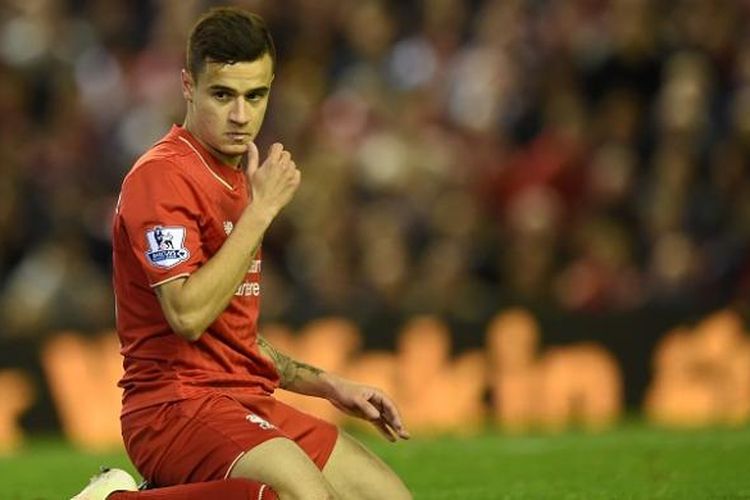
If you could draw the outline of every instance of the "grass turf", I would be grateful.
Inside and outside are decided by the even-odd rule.
[[[555,436],[540,435],[512,437],[489,432],[472,438],[444,437],[430,440],[418,439],[395,445],[367,436],[359,436],[401,475],[418,499],[717,499],[750,498],[750,428],[689,431],[670,431],[638,425],[627,425],[599,434],[571,432]],[[59,439],[32,439],[23,450],[11,456],[0,458],[0,499],[51,499],[68,498],[80,490],[101,463],[134,471],[123,452],[92,454],[74,450]]]

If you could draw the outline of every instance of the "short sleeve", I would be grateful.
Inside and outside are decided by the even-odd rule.
[[[201,233],[201,215],[199,194],[191,178],[178,166],[166,160],[152,160],[141,165],[129,175],[123,185],[118,213],[132,249],[148,279],[150,286],[154,287],[180,277],[188,276],[204,263],[203,247]]]

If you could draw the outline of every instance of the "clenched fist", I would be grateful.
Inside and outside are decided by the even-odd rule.
[[[248,166],[246,173],[251,196],[251,203],[260,210],[266,211],[271,218],[275,217],[282,208],[292,199],[298,188],[301,178],[301,174],[291,156],[290,152],[285,150],[282,144],[276,142],[270,147],[268,155],[264,162],[259,167],[259,152],[254,143],[250,143],[248,154]]]

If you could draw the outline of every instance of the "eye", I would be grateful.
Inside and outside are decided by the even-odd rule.
[[[213,92],[213,96],[216,100],[220,102],[224,102],[228,101],[231,97],[229,93],[225,91],[220,91]]]
[[[250,102],[254,103],[259,101],[262,100],[266,93],[262,92],[249,92],[251,93],[246,94],[245,98]]]

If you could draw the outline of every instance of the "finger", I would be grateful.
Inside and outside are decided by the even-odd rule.
[[[382,415],[384,419],[402,439],[409,439],[410,435],[404,426],[399,412],[395,404],[392,400],[383,394],[378,393],[373,396],[377,398]]]
[[[378,430],[388,441],[392,442],[396,442],[396,438],[392,430],[388,426],[382,419],[377,419],[379,420],[372,421],[373,424]]]
[[[380,419],[381,415],[380,411],[368,400],[364,399],[357,401],[357,405],[365,417],[370,420],[374,421]]]
[[[395,406],[391,404],[390,406],[385,406],[383,413],[385,419],[388,423],[402,439],[408,439],[411,437],[409,432],[404,426],[398,411]]]
[[[291,155],[289,151],[283,150],[281,153],[279,160],[282,165],[289,165],[291,161]]]
[[[279,159],[283,151],[284,151],[282,143],[275,142],[277,143],[273,143],[269,149],[267,161],[269,160],[271,161],[278,162]]]
[[[248,161],[247,162],[247,174],[251,179],[254,174],[258,170],[259,161],[259,152],[257,147],[254,142],[250,141],[247,154]]]

